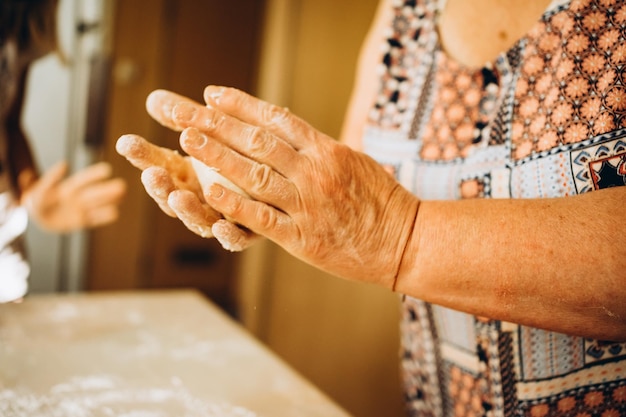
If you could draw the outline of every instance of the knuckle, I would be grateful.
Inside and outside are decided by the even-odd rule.
[[[262,194],[269,190],[271,182],[271,175],[272,171],[270,167],[264,164],[255,164],[251,170],[251,178],[253,186],[255,190],[258,194]]]
[[[277,105],[271,104],[264,107],[263,112],[262,119],[269,125],[279,125],[285,122],[288,118],[290,112],[285,108]]]
[[[235,218],[240,218],[243,214],[245,209],[242,198],[234,193],[233,192],[229,199],[229,203],[227,207],[227,214]]]
[[[212,133],[216,132],[220,130],[224,127],[226,119],[224,115],[218,115],[218,112],[211,112],[212,116],[207,118],[205,125],[208,133]]]
[[[203,113],[204,117],[202,117],[200,122],[197,127],[199,129],[205,133],[211,135],[215,134],[225,127],[226,121],[226,117],[221,113],[211,109],[205,108],[207,109],[203,109]]]
[[[228,161],[232,159],[232,156],[228,148],[221,146],[214,146],[211,151],[206,153],[207,160],[210,164],[219,167],[221,167],[228,164]]]
[[[339,161],[343,161],[350,157],[353,151],[348,147],[342,144],[338,143],[333,143],[326,149],[329,154],[329,156],[335,160]]]
[[[251,152],[252,152],[256,155],[264,155],[270,152],[273,146],[271,142],[268,137],[268,132],[260,127],[255,126],[248,128],[248,146]]]
[[[277,222],[277,218],[276,214],[273,210],[268,207],[261,207],[258,213],[257,219],[262,230],[272,230],[276,228]]]

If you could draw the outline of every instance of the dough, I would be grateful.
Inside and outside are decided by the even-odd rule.
[[[203,192],[206,194],[209,188],[212,184],[217,183],[247,198],[251,198],[248,194],[225,177],[218,173],[218,169],[211,167],[192,157],[190,157],[193,168],[202,187]]]

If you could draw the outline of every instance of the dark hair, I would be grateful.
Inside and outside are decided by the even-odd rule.
[[[57,50],[57,34],[56,15],[58,0],[0,0],[0,45],[5,43],[8,39],[12,38],[16,40],[19,51],[25,51],[33,48],[40,53],[44,53]]]

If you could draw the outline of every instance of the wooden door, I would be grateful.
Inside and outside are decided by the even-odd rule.
[[[163,214],[147,196],[140,183],[139,172],[114,151],[115,143],[120,135],[127,133],[140,134],[155,143],[172,148],[178,148],[178,135],[158,125],[147,116],[144,104],[149,91],[159,88],[169,89],[201,101],[204,87],[208,84],[223,84],[254,92],[256,76],[258,43],[262,20],[263,0],[239,0],[235,2],[219,0],[125,0],[116,2],[112,54],[112,69],[103,159],[112,163],[116,174],[128,179],[129,191],[122,208],[122,217],[115,224],[93,231],[90,237],[90,257],[86,288],[93,290],[176,287],[194,287],[203,291],[226,309],[231,309],[232,277],[237,255],[225,251],[213,240],[203,239],[191,233],[178,221]]]

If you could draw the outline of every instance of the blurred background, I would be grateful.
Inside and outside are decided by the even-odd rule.
[[[296,260],[271,243],[263,242],[240,254],[228,253],[212,240],[201,239],[161,212],[143,190],[138,171],[114,151],[116,139],[124,133],[137,133],[162,146],[177,148],[177,135],[156,124],[145,112],[145,98],[153,89],[166,88],[202,102],[202,91],[207,84],[232,85],[287,108],[331,136],[338,137],[351,88],[358,52],[377,5],[378,0],[61,0],[59,12],[60,39],[67,63],[51,55],[36,63],[29,77],[24,125],[31,138],[39,165],[47,168],[60,159],[67,159],[75,169],[101,159],[112,163],[115,175],[126,178],[129,189],[119,222],[93,231],[61,236],[48,234],[31,225],[27,237],[33,271],[30,288],[33,293],[171,288],[196,288],[231,315],[270,348],[352,414],[359,417],[401,415],[401,393],[398,369],[398,298],[388,290],[333,278]]]

